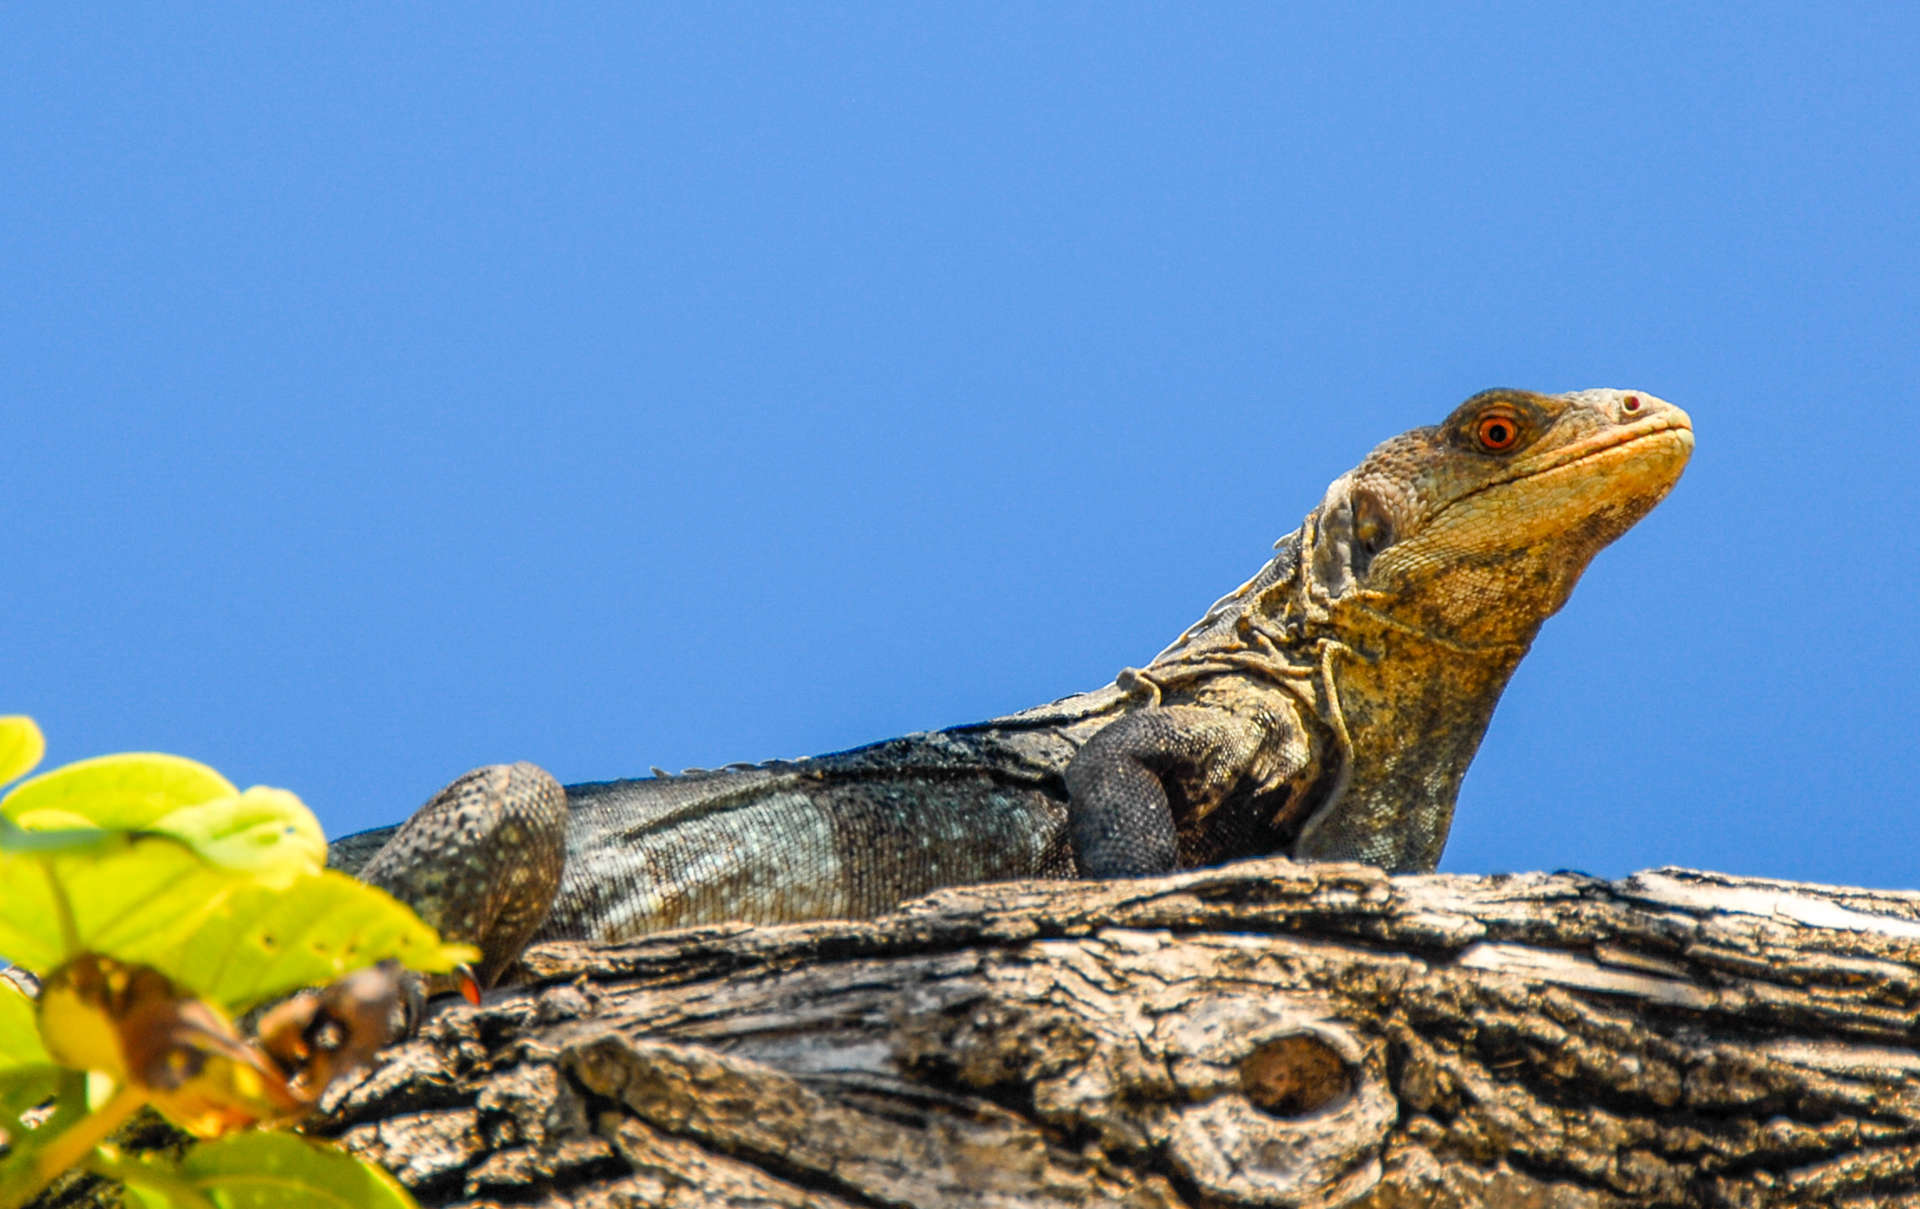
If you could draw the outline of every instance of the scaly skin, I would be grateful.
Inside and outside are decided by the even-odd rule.
[[[1473,396],[1440,424],[1388,440],[1336,482],[1268,564],[1143,669],[1126,669],[1110,686],[1002,718],[820,757],[725,770],[567,787],[562,818],[559,789],[530,765],[462,778],[402,828],[361,834],[335,845],[334,862],[394,891],[487,952],[483,982],[509,967],[541,911],[535,874],[558,867],[562,855],[526,847],[530,836],[564,834],[564,874],[538,938],[620,939],[673,926],[732,919],[760,922],[871,915],[942,885],[1031,877],[1144,875],[1262,854],[1365,861],[1393,871],[1431,870],[1440,858],[1459,785],[1506,683],[1545,619],[1560,608],[1594,555],[1648,512],[1675,484],[1693,447],[1687,414],[1643,392],[1596,390],[1553,396],[1501,389]],[[490,894],[514,926],[477,926],[474,904]]]

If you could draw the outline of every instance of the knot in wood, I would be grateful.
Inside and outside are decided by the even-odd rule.
[[[1355,1071],[1328,1043],[1311,1035],[1301,1034],[1273,1040],[1257,1047],[1240,1065],[1241,1091],[1253,1105],[1278,1118],[1296,1118],[1314,1113],[1343,1101],[1354,1093]]]
[[[1310,996],[1283,992],[1255,997],[1228,995],[1194,999],[1179,1013],[1166,1018],[1156,1035],[1172,1058],[1170,1067],[1181,1088],[1194,1101],[1175,1109],[1166,1132],[1168,1156],[1179,1173],[1209,1196],[1225,1202],[1305,1207],[1344,1203],[1363,1194],[1381,1179],[1381,1151],[1398,1110],[1384,1077],[1382,1051],[1356,1034],[1327,1004]]]

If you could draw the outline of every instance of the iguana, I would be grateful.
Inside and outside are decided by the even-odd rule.
[[[457,780],[403,825],[348,837],[334,846],[334,862],[411,902],[447,933],[481,947],[480,983],[495,980],[531,939],[617,940],[674,926],[725,920],[764,922],[874,915],[939,886],[1019,878],[1141,876],[1261,854],[1364,861],[1396,872],[1433,870],[1446,838],[1459,784],[1505,685],[1544,620],[1562,606],[1590,559],[1666,496],[1686,464],[1694,441],[1687,413],[1645,392],[1603,389],[1551,396],[1501,388],[1474,395],[1439,423],[1389,439],[1338,480],[1264,566],[1143,668],[1124,670],[1110,685],[986,722],[910,735],[827,756],[564,787],[532,764],[485,767]]]

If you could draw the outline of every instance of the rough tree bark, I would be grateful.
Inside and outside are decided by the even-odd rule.
[[[529,960],[541,982],[476,1008],[447,1009],[338,1099],[325,1130],[396,1171],[426,1204],[630,1206],[1543,1206],[1920,1206],[1920,896],[1659,870],[1612,883],[1578,875],[1388,877],[1367,867],[1266,860],[1139,883],[1018,883],[946,891],[877,921],[688,930],[618,947],[546,946]]]

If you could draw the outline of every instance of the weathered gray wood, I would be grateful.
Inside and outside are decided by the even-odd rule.
[[[612,948],[547,945],[530,958],[543,983],[442,1014],[335,1102],[327,1131],[394,1169],[425,1203],[615,1206],[1502,1206],[1920,1206],[1920,896],[1659,870],[1612,883],[1576,875],[1388,877],[1368,867],[1268,860],[1138,883],[1014,883],[945,891],[879,921],[687,930]]]

